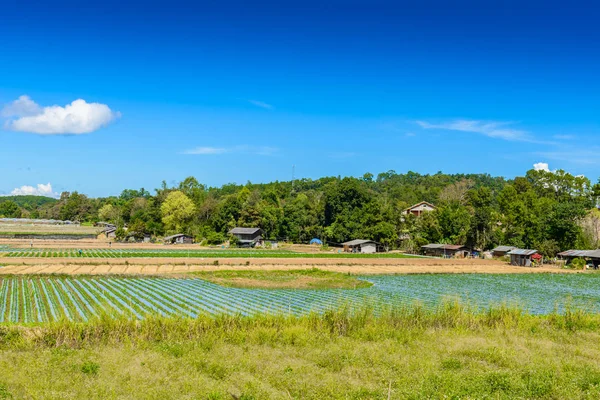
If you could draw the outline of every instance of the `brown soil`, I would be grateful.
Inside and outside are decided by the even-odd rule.
[[[0,258],[0,274],[53,273],[80,274],[178,274],[196,271],[210,271],[222,269],[249,270],[283,270],[311,268],[315,267],[329,271],[359,274],[383,274],[440,273],[491,273],[495,274],[508,273],[570,273],[578,271],[565,270],[550,266],[533,268],[511,266],[499,261],[491,260],[401,259],[324,259],[302,258],[287,259],[275,258],[218,258],[218,265],[214,265],[216,258],[161,258],[97,259],[88,258],[81,260],[70,258],[49,258],[45,259],[27,258]]]

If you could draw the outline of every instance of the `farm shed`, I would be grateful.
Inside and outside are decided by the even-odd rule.
[[[532,266],[532,261],[534,260],[541,259],[541,254],[540,256],[537,250],[527,249],[517,249],[510,250],[506,255],[510,255],[511,259],[510,264],[516,266],[524,266],[528,267]]]
[[[191,244],[193,243],[193,239],[191,236],[183,234],[175,234],[177,235],[172,235],[164,238],[163,240],[165,244]]]
[[[571,263],[575,258],[582,258],[587,261],[591,262],[594,269],[600,268],[600,249],[596,250],[570,250],[559,253],[558,254],[559,257],[565,260],[567,264]]]
[[[500,245],[502,246],[497,246],[496,248],[492,249],[492,255],[495,257],[502,257],[512,250],[516,249],[516,247],[512,246],[504,246]]]
[[[416,204],[404,210],[403,214],[407,215],[411,214],[416,216],[420,216],[423,212],[428,212],[433,211],[437,208],[432,204],[424,201],[421,202]]]
[[[370,240],[355,239],[347,242],[342,243],[345,252],[359,253],[370,254],[375,253],[379,251],[383,251],[383,246],[377,242]]]
[[[238,227],[231,229],[228,233],[236,237],[238,241],[240,247],[253,247],[258,244],[262,242],[262,237],[263,231],[259,228],[255,228]]]
[[[451,257],[458,258],[464,258],[469,256],[470,252],[468,248],[464,246],[460,245],[436,244],[429,244],[421,247],[422,251],[424,255],[429,256],[451,258]]]
[[[116,236],[116,232],[117,228],[114,226],[110,226],[103,229],[98,236],[98,239],[114,239]]]

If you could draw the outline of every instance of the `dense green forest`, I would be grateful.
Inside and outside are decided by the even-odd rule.
[[[401,174],[390,171],[375,176],[369,173],[360,178],[348,177],[331,177],[262,184],[227,184],[220,187],[207,187],[190,176],[173,188],[164,183],[152,193],[145,189],[125,189],[119,197],[91,198],[76,192],[62,194],[59,200],[42,201],[33,199],[3,198],[0,202],[0,217],[49,218],[86,222],[107,221],[141,236],[145,234],[160,235],[183,232],[195,236],[197,240],[212,244],[220,243],[227,239],[227,231],[234,226],[257,226],[264,230],[266,238],[304,243],[317,236],[330,243],[338,243],[355,238],[366,238],[376,240],[392,248],[416,249],[420,245],[431,242],[462,244],[478,249],[488,249],[501,244],[537,249],[550,257],[563,248],[599,248],[600,213],[595,207],[600,191],[600,182],[594,185],[585,177],[572,175],[561,170],[553,172],[530,170],[525,176],[509,180],[484,174],[443,174],[423,175],[412,172]],[[437,210],[417,217],[403,213],[408,206],[425,200],[436,205]]]

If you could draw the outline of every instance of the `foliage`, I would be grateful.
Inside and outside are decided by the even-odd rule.
[[[530,170],[524,176],[509,180],[484,174],[443,174],[423,175],[413,172],[402,174],[390,171],[374,175],[367,172],[361,177],[327,177],[315,180],[301,179],[290,182],[227,184],[220,187],[207,187],[191,176],[170,188],[165,182],[152,194],[143,188],[137,190],[125,189],[120,196],[92,199],[76,192],[64,192],[59,199],[19,208],[24,216],[74,220],[91,222],[105,220],[130,229],[138,234],[162,235],[169,233],[186,233],[210,244],[221,244],[227,239],[227,231],[236,226],[257,227],[263,230],[265,239],[307,243],[314,237],[321,238],[330,245],[354,239],[373,239],[388,247],[417,251],[421,245],[431,242],[462,244],[475,249],[488,250],[499,244],[538,249],[548,256],[553,256],[557,251],[572,248],[592,248],[600,246],[600,218],[592,210],[600,191],[600,183],[593,186],[587,178],[574,176],[564,171],[549,172]],[[427,201],[436,205],[437,210],[417,217],[403,214],[406,208],[421,201]],[[18,211],[10,204],[11,216]]]
[[[184,226],[191,220],[195,212],[195,205],[182,191],[174,191],[169,194],[164,202],[161,206],[162,221],[164,224],[167,230],[175,231],[178,233],[183,230]]]

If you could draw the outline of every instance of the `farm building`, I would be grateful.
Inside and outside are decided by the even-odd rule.
[[[565,260],[567,264],[571,263],[575,258],[582,258],[588,262],[594,269],[600,268],[600,249],[596,250],[570,250],[559,253],[558,254],[559,257]]]
[[[533,261],[541,260],[542,256],[539,254],[537,250],[525,249],[517,249],[512,250],[507,253],[511,258],[510,265],[519,266],[524,266],[528,267],[532,266]]]
[[[164,243],[167,244],[191,244],[193,243],[193,239],[191,236],[183,234],[176,234],[163,238]]]
[[[460,245],[436,244],[429,244],[421,247],[422,251],[424,255],[429,256],[451,258],[464,258],[469,256],[470,252],[468,248],[464,246]]]
[[[492,253],[493,257],[502,257],[506,255],[510,251],[516,249],[516,247],[512,246],[504,246],[500,245],[502,246],[497,246],[496,248],[492,249]]]
[[[404,210],[403,214],[407,215],[411,214],[416,216],[420,216],[424,212],[428,212],[433,211],[437,208],[432,204],[424,201],[421,202],[416,204]]]
[[[114,239],[116,236],[116,232],[117,228],[114,226],[109,226],[101,230],[101,231],[98,236],[98,239]]]
[[[253,247],[262,242],[262,237],[263,231],[259,228],[253,228],[238,227],[231,229],[228,233],[236,237],[238,241],[240,247]]]
[[[342,243],[345,252],[359,253],[370,254],[375,253],[379,251],[383,251],[383,246],[377,242],[370,240],[355,239],[357,240],[353,240],[346,242]]]

